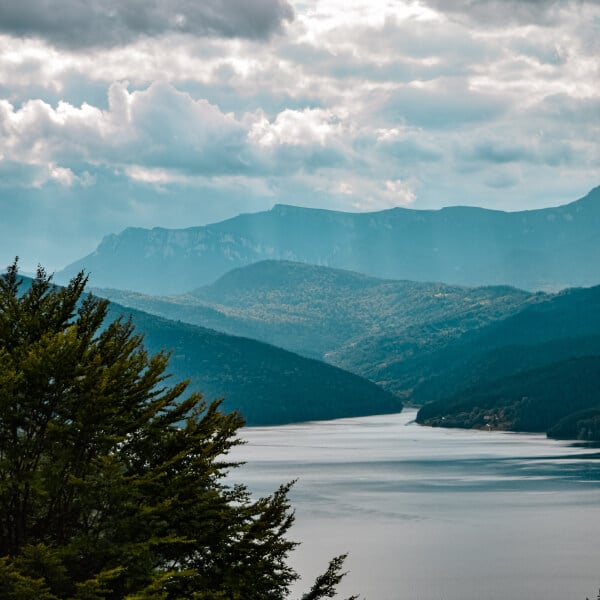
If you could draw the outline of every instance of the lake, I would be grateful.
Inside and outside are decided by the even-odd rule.
[[[269,494],[282,482],[299,479],[290,495],[297,514],[291,537],[302,543],[290,559],[303,578],[294,591],[300,597],[333,555],[351,552],[345,566],[349,573],[339,590],[373,600],[576,600],[595,599],[600,585],[600,462],[596,457],[598,450],[546,439],[544,435],[419,427],[414,421],[415,410],[407,410],[399,414],[280,426],[243,428],[241,437],[249,442],[231,454],[248,463],[234,472],[231,479],[246,483],[255,495]]]

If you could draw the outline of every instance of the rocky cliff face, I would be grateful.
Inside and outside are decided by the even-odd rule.
[[[92,254],[70,265],[57,275],[57,281],[65,281],[82,268],[90,273],[92,285],[134,290],[147,293],[181,293],[212,282],[231,269],[267,259],[296,261],[353,270],[379,277],[469,285],[488,285],[507,284],[530,290],[557,290],[565,287],[594,285],[600,281],[600,186],[580,200],[560,207],[509,213],[469,207],[454,207],[433,211],[412,210],[399,208],[373,213],[345,213],[280,205],[267,212],[242,215],[216,224],[179,230],[128,228],[120,234],[107,236]]]

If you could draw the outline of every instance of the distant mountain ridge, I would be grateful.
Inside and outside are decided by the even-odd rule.
[[[282,205],[275,205],[270,211],[241,215],[215,224],[184,229],[153,229],[129,228],[117,235],[108,235],[92,254],[73,263],[57,274],[57,281],[64,282],[82,269],[91,274],[91,283],[95,286],[132,290],[152,294],[182,293],[213,282],[231,269],[267,259],[286,260],[347,269],[382,278],[434,281],[471,286],[506,284],[529,290],[590,286],[600,282],[600,186],[581,199],[559,207],[516,212],[504,212],[472,207],[451,207],[438,210],[420,210],[397,208],[371,213],[347,213]]]

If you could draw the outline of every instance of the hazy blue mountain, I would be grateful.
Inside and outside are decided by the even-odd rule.
[[[70,265],[57,275],[59,281],[64,281],[82,269],[90,272],[93,285],[162,294],[182,293],[214,281],[231,269],[267,259],[288,260],[353,270],[377,277],[421,281],[443,281],[447,283],[473,286],[506,284],[530,290],[596,285],[600,280],[600,186],[580,200],[560,207],[517,212],[505,212],[469,207],[452,207],[439,210],[417,210],[398,208],[372,213],[347,213],[280,205],[267,212],[241,215],[216,224],[179,230],[130,228],[117,235],[107,235],[94,253]]]
[[[382,280],[343,270],[284,261],[263,261],[230,272],[211,285],[182,296],[156,297],[110,289],[98,289],[97,293],[122,304],[163,316],[265,341],[308,356],[322,359],[352,372],[366,376],[403,396],[412,385],[388,376],[380,377],[378,373],[418,352],[428,351],[461,335],[516,312],[528,303],[540,301],[541,296],[504,286],[471,288],[434,283]]]

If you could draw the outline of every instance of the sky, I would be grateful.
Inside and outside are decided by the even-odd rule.
[[[0,3],[0,264],[7,265],[18,255],[24,272],[40,264],[54,271],[93,251],[104,235],[130,227],[189,227],[218,221],[240,213],[266,210],[279,203],[347,211],[375,211],[399,206],[427,210],[453,205],[473,205],[512,211],[554,206],[578,199],[600,183],[600,0],[92,0],[23,0]]]

